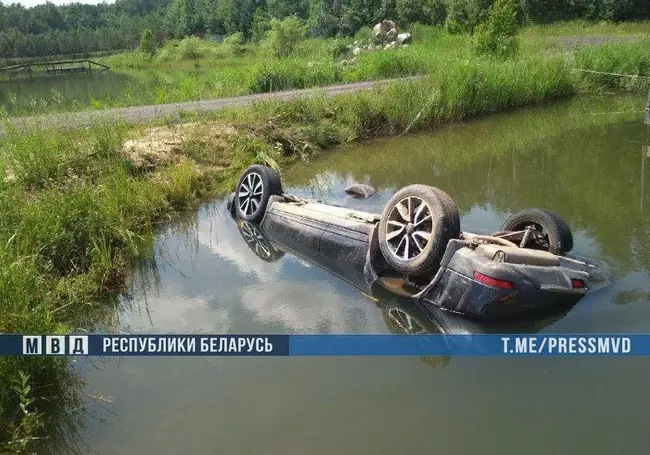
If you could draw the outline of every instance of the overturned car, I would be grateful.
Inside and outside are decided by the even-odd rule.
[[[511,216],[499,232],[482,235],[461,231],[459,212],[451,198],[442,190],[424,185],[410,185],[397,192],[389,201],[380,215],[304,199],[284,194],[279,175],[270,167],[254,165],[244,172],[229,199],[229,210],[240,224],[240,230],[247,243],[255,242],[258,256],[271,258],[279,252],[287,251],[314,263],[363,290],[379,283],[392,292],[417,300],[421,306],[445,310],[482,319],[499,319],[531,311],[576,304],[588,291],[593,265],[565,256],[574,247],[570,227],[556,214],[538,209],[528,209]]]

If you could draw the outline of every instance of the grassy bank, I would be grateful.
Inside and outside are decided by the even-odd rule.
[[[26,87],[0,86],[0,99],[10,115],[29,115],[41,113],[167,103],[243,95],[247,94],[416,75],[440,75],[442,70],[452,64],[476,59],[471,50],[471,37],[464,35],[450,35],[443,28],[415,25],[409,27],[413,35],[413,44],[403,48],[362,53],[353,64],[343,64],[355,58],[349,48],[356,38],[334,39],[308,39],[301,43],[289,57],[279,58],[270,55],[257,45],[246,45],[235,51],[227,45],[191,38],[169,41],[152,56],[135,51],[104,58],[102,62],[111,66],[113,73],[96,77],[94,82],[79,78],[74,89],[65,84],[41,87],[35,81],[33,93]],[[527,27],[522,30],[520,55],[544,57],[559,56],[573,62],[571,54],[576,45],[584,47],[598,55],[607,52],[600,50],[601,41],[623,40],[611,54],[610,61],[618,50],[625,54],[624,62],[637,62],[650,60],[648,41],[649,23],[621,24],[591,24],[572,22],[567,24]],[[602,70],[613,65],[583,56],[574,63],[593,70]],[[643,63],[623,68],[633,74],[648,74]],[[576,41],[575,36],[586,38]]]
[[[151,255],[150,235],[163,220],[207,197],[230,190],[243,169],[252,163],[263,162],[283,166],[344,143],[376,136],[412,132],[495,112],[570,97],[588,85],[592,91],[595,84],[574,71],[573,63],[564,55],[527,54],[505,61],[482,58],[462,58],[463,52],[449,49],[428,62],[428,78],[330,99],[323,97],[280,103],[273,102],[198,117],[198,123],[182,126],[170,126],[146,131],[122,125],[96,125],[88,129],[67,132],[39,129],[25,133],[13,130],[8,122],[0,147],[0,206],[4,214],[0,219],[0,328],[3,333],[66,333],[79,329],[91,329],[100,316],[113,310],[133,261]],[[0,441],[12,441],[0,446],[7,451],[27,450],[33,447],[35,437],[50,437],[61,432],[61,417],[54,411],[75,400],[73,388],[67,386],[75,379],[65,359],[1,358],[0,363]],[[443,34],[428,39],[451,42],[464,39]],[[390,72],[392,61],[378,66]]]

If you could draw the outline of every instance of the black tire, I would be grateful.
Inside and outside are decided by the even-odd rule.
[[[227,200],[226,209],[233,218],[236,218],[237,214],[236,212],[235,205],[236,193],[234,192],[228,196]]]
[[[529,226],[534,226],[536,230],[541,234],[540,240],[531,242],[525,247],[544,250],[559,255],[563,255],[571,251],[573,247],[573,236],[570,228],[566,222],[557,214],[545,210],[537,209],[525,209],[513,215],[506,220],[501,229],[503,231],[519,231],[524,230]]]
[[[450,228],[451,232],[450,237],[452,239],[458,239],[461,233],[460,214],[457,206],[449,195],[443,191],[435,187],[431,187],[438,195],[443,203],[443,204],[447,217],[451,220],[451,224]]]
[[[238,217],[243,220],[256,223],[261,221],[265,213],[269,198],[273,195],[281,195],[283,191],[279,174],[274,170],[268,166],[256,165],[248,167],[242,175],[236,187],[235,208]],[[248,188],[249,185],[254,186],[252,189]],[[258,187],[261,182],[261,188]]]
[[[459,235],[459,223],[456,209],[455,216],[445,193],[432,187],[423,185],[410,185],[397,192],[389,201],[382,214],[378,228],[379,245],[386,262],[397,271],[411,275],[420,276],[428,274],[438,267],[449,240]]]
[[[247,245],[253,252],[257,256],[264,261],[271,263],[276,261],[284,256],[284,252],[274,248],[271,242],[263,231],[259,227],[252,223],[240,219],[237,224],[241,235]]]

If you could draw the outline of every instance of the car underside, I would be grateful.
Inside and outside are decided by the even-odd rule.
[[[411,185],[397,192],[388,203],[381,215],[284,195],[279,177],[272,169],[264,166],[252,166],[242,176],[236,190],[229,198],[229,210],[251,239],[266,239],[268,251],[287,251],[321,267],[367,293],[378,285],[389,291],[409,298],[425,308],[444,310],[486,320],[510,318],[517,314],[573,305],[587,294],[594,265],[565,256],[573,245],[571,230],[557,214],[537,209],[528,209],[510,217],[499,232],[481,235],[461,231],[458,210],[449,196],[439,189],[423,185]]]

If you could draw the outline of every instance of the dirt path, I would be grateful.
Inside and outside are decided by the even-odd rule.
[[[316,88],[249,95],[238,97],[154,105],[139,106],[92,111],[74,112],[25,117],[19,117],[9,120],[20,129],[36,126],[66,128],[80,127],[87,126],[99,121],[115,120],[133,123],[145,123],[155,119],[168,118],[178,119],[181,113],[215,111],[226,108],[238,107],[266,100],[282,100],[326,94],[328,96],[370,89],[398,81],[405,81],[419,79],[416,77],[364,82]],[[0,125],[0,136],[3,132]]]

